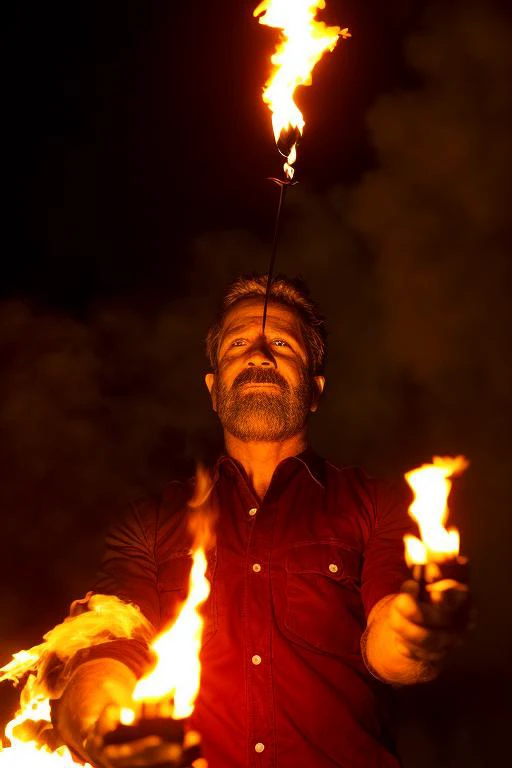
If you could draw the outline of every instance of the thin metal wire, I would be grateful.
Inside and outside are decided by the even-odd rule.
[[[272,179],[280,188],[280,192],[274,231],[274,235],[272,248],[268,271],[266,288],[263,311],[262,326],[262,332],[264,335],[265,329],[268,304],[274,269],[276,260],[281,224],[281,214],[284,201],[286,194],[286,190],[289,185],[289,182],[276,179]]]

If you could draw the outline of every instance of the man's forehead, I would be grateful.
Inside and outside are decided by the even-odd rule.
[[[248,299],[239,301],[227,314],[223,323],[222,334],[233,332],[244,328],[262,324],[264,299]],[[266,327],[276,327],[301,336],[301,325],[297,312],[292,308],[271,300],[267,308]]]

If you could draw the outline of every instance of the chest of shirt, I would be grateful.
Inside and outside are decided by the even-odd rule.
[[[330,638],[338,651],[340,647],[337,623],[355,622],[354,642],[349,643],[356,651],[358,632],[363,620],[359,591],[367,524],[360,507],[349,494],[329,492],[306,476],[303,482],[290,483],[259,502],[247,487],[228,482],[219,485],[211,501],[217,512],[216,543],[208,552],[208,576],[212,585],[212,593],[205,610],[207,638],[227,621],[233,634],[245,615],[260,625],[268,624],[273,616],[281,627],[299,640],[328,651]],[[186,597],[191,561],[191,553],[170,539],[159,552],[159,587],[163,617],[172,618],[178,604]]]

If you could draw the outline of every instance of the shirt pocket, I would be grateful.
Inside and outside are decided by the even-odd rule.
[[[170,625],[176,618],[183,603],[188,596],[190,575],[192,564],[192,555],[190,550],[183,550],[170,555],[160,566],[158,576],[158,590],[160,602],[161,616],[160,631]],[[202,645],[206,644],[217,631],[217,614],[215,588],[215,579],[217,556],[217,550],[214,546],[207,553],[207,569],[206,574],[211,586],[209,597],[200,610],[204,622]]]
[[[276,611],[277,620],[284,634],[290,639],[312,650],[339,656],[359,654],[360,637],[364,626],[364,614],[359,591],[361,558],[359,553],[346,548],[334,541],[297,544],[284,552],[284,587],[280,609]]]

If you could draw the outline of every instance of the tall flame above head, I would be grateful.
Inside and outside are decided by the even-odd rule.
[[[190,510],[189,527],[194,539],[192,568],[190,574],[188,595],[172,625],[158,636],[151,645],[157,659],[156,664],[149,674],[138,681],[132,697],[136,701],[154,702],[172,699],[172,718],[177,719],[184,719],[192,714],[200,685],[201,667],[199,657],[201,647],[204,622],[199,610],[210,594],[210,583],[206,577],[207,561],[205,550],[213,541],[213,516],[208,506],[208,499],[211,488],[211,479],[204,469],[198,468],[194,498],[189,503]]]
[[[462,473],[470,463],[462,456],[452,458],[448,457],[434,457],[433,462],[406,473],[405,477],[414,494],[414,499],[409,508],[409,514],[418,523],[421,539],[411,535],[404,536],[406,560],[408,565],[423,564],[430,562],[439,563],[455,557],[459,554],[459,531],[455,528],[445,529],[448,513],[448,499],[452,485],[451,477]]]
[[[328,26],[315,18],[317,11],[325,8],[325,0],[263,0],[254,11],[254,16],[259,18],[259,23],[282,30],[282,39],[271,59],[275,69],[263,91],[263,99],[270,107],[275,140],[282,153],[287,159],[284,165],[285,174],[290,181],[294,174],[293,164],[296,159],[297,140],[302,134],[305,123],[303,115],[294,100],[295,89],[300,85],[310,85],[312,81],[312,70],[325,52],[333,50],[340,35],[345,38],[350,36],[348,29],[341,29],[337,26]]]

